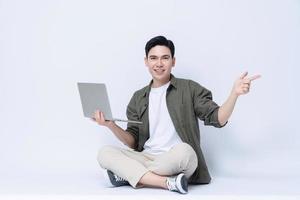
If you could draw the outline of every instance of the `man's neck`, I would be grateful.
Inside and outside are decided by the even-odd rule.
[[[153,79],[153,82],[151,86],[153,88],[157,88],[162,86],[166,84],[170,81],[170,75],[169,78],[164,80],[160,81]]]

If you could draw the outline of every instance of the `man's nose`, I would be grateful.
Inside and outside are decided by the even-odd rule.
[[[163,63],[161,59],[158,59],[157,64],[158,67],[162,67],[163,65]]]

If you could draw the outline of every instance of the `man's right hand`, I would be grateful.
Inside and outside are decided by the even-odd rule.
[[[120,141],[124,144],[131,148],[135,148],[136,144],[135,143],[135,138],[129,133],[124,130],[112,121],[109,121],[105,120],[105,117],[102,111],[96,110],[94,114],[94,117],[92,118],[91,119],[96,122],[100,125],[104,126],[109,128]]]
[[[103,112],[102,112],[98,110],[96,110],[94,114],[94,117],[92,118],[91,119],[96,122],[100,125],[108,127],[110,127],[115,124],[113,123],[115,122],[111,121],[105,120],[105,116],[104,116]]]

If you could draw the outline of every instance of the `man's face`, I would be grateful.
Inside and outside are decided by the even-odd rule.
[[[175,63],[175,58],[172,58],[170,49],[167,47],[158,45],[152,48],[151,48],[148,54],[148,57],[145,58],[145,63],[148,68],[149,71],[153,78],[154,82],[154,84],[159,83],[166,84],[169,80],[172,67],[174,67]]]

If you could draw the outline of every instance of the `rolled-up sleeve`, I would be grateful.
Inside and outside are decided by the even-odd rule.
[[[219,107],[213,100],[211,91],[210,91],[199,84],[193,81],[190,81],[190,86],[192,94],[194,110],[197,117],[204,122],[205,125],[210,125],[215,127],[220,128],[226,125],[227,121],[223,126],[219,123],[218,117],[218,113]]]
[[[131,99],[127,107],[127,111],[126,112],[128,120],[139,121],[138,116],[136,104],[136,101],[135,94],[134,94]],[[127,127],[126,131],[128,132],[134,137],[135,141],[135,142],[136,147],[138,143],[139,132],[139,128],[137,124],[133,123],[127,123]]]

